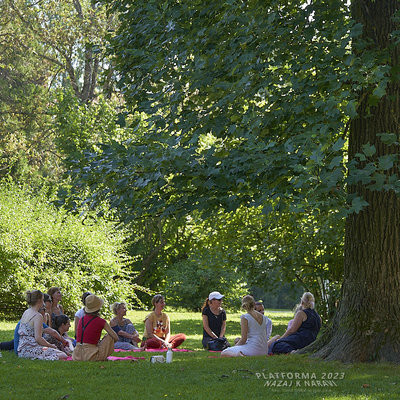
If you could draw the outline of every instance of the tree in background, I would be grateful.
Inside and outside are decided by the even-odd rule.
[[[104,38],[107,30],[114,28],[113,17],[107,17],[103,5],[86,0],[62,1],[47,0],[38,2],[33,1],[5,0],[2,4],[2,19],[9,23],[4,33],[13,38],[15,45],[27,51],[31,51],[27,39],[34,40],[38,44],[32,54],[42,61],[48,63],[50,71],[50,79],[49,86],[61,84],[63,79],[67,79],[74,92],[75,96],[82,102],[91,102],[99,93],[98,76],[110,74],[111,66],[104,57]],[[104,85],[107,91],[109,81]]]
[[[104,7],[87,0],[61,1],[46,0],[38,2],[34,1],[5,0],[0,3],[0,85],[1,89],[0,106],[0,176],[8,175],[20,181],[42,184],[43,178],[54,182],[59,179],[65,166],[63,162],[68,146],[60,147],[65,142],[64,133],[68,130],[71,114],[60,116],[59,112],[68,110],[64,107],[59,107],[60,95],[56,95],[54,91],[66,90],[65,98],[72,93],[75,100],[87,105],[97,99],[100,94],[109,99],[113,92],[112,76],[113,72],[112,66],[104,55],[106,31],[114,27],[113,17],[106,16]],[[57,118],[64,118],[67,122],[59,132],[54,123],[54,115],[58,111]],[[71,127],[70,136],[76,134]],[[98,135],[93,136],[99,141]],[[102,128],[107,129],[107,123]],[[105,103],[104,97],[100,102]]]
[[[121,79],[119,83],[130,109],[148,114],[148,131],[142,139],[100,159],[93,159],[86,172],[111,177],[103,168],[113,159],[124,166],[125,189],[121,192],[114,184],[105,198],[119,197],[134,214],[185,215],[197,210],[209,213],[222,208],[230,212],[240,206],[264,207],[265,213],[271,212],[270,200],[276,212],[288,211],[324,216],[330,211],[347,217],[343,288],[341,301],[332,329],[323,336],[319,353],[322,357],[347,361],[388,360],[399,361],[398,334],[399,294],[398,198],[397,151],[398,59],[398,2],[394,0],[375,1],[353,0],[352,13],[343,2],[318,0],[301,4],[289,1],[173,1],[157,2],[120,0],[108,2],[113,10],[119,12],[121,27],[111,41]],[[100,193],[93,182],[94,197]]]
[[[20,25],[14,25],[14,21],[9,15],[9,9],[5,10],[5,4],[3,1],[0,6],[1,23],[0,28],[0,178],[9,174],[15,177],[25,179],[29,176],[33,182],[38,175],[47,175],[51,166],[57,171],[57,160],[52,153],[51,131],[49,128],[50,118],[48,114],[47,82],[50,77],[49,71],[51,67],[48,61],[39,59],[34,54],[40,45],[30,36],[24,37],[24,44],[30,48],[29,52],[18,43],[24,35]]]
[[[326,345],[316,353],[326,359],[358,360],[362,361],[377,360],[400,361],[400,350],[398,342],[400,309],[399,295],[400,283],[400,225],[399,172],[398,168],[399,156],[398,150],[400,103],[400,85],[398,72],[400,65],[399,28],[400,2],[392,0],[381,1],[353,0],[352,5],[352,17],[363,27],[361,36],[355,38],[353,45],[353,55],[375,57],[370,60],[370,69],[381,69],[382,79],[378,86],[362,85],[358,91],[357,115],[351,122],[349,136],[349,162],[356,164],[357,170],[349,175],[347,192],[350,196],[364,199],[365,205],[362,211],[349,215],[346,220],[344,275],[341,303]]]

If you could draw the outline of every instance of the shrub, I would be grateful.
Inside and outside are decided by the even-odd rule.
[[[176,263],[168,270],[167,275],[165,293],[168,299],[167,301],[169,305],[189,309],[199,309],[210,292],[215,290],[220,292],[225,296],[223,307],[234,309],[239,309],[241,304],[241,299],[247,292],[247,285],[237,272],[234,267],[223,265],[224,260],[221,258],[217,258],[212,254],[203,252],[202,254],[194,253],[189,259]]]
[[[80,306],[80,298],[83,291],[91,291],[104,298],[106,306],[116,300],[136,299],[135,291],[137,287],[129,282],[125,269],[129,261],[124,250],[122,231],[115,231],[110,225],[98,220],[87,224],[80,218],[54,208],[43,195],[32,195],[14,185],[3,183],[0,187],[0,298],[2,317],[9,318],[18,317],[25,304],[22,292],[33,288],[45,291],[52,286],[62,287],[63,298],[62,303],[66,312],[71,316]]]

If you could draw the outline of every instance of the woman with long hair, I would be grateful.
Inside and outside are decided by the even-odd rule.
[[[59,315],[54,318],[53,328],[60,334],[60,336],[64,339],[63,342],[59,341],[52,337],[47,338],[48,342],[56,345],[58,349],[68,354],[71,354],[74,348],[75,340],[68,336],[67,332],[68,332],[71,325],[69,317],[66,315]]]
[[[55,315],[62,315],[64,314],[64,310],[60,302],[62,298],[61,289],[58,287],[52,287],[48,290],[47,294],[51,297],[52,304],[51,313],[51,319],[54,320]]]

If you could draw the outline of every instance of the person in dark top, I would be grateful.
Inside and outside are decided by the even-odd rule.
[[[310,292],[305,292],[301,298],[300,309],[295,316],[293,322],[283,335],[273,344],[270,350],[270,354],[283,354],[290,353],[307,346],[315,340],[320,329],[321,325],[321,319],[317,312],[314,309],[315,302],[314,297]]]
[[[203,330],[203,335],[202,344],[205,349],[209,341],[216,338],[223,338],[225,334],[226,324],[226,313],[221,306],[222,300],[224,296],[219,293],[219,292],[215,291],[210,293],[204,304],[202,308]]]

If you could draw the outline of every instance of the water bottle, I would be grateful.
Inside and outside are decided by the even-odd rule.
[[[173,353],[171,349],[169,348],[166,354],[166,363],[171,363],[173,358]]]

